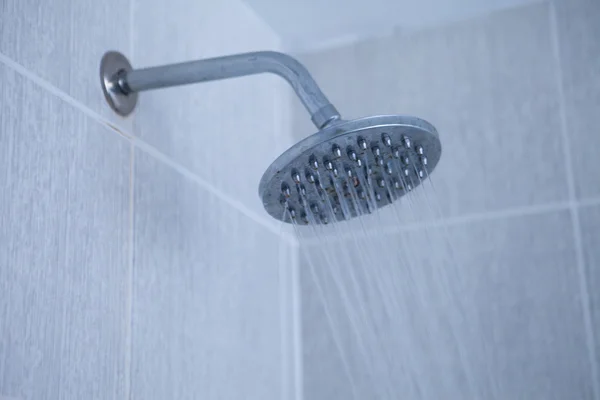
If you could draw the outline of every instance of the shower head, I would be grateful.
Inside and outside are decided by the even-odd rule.
[[[103,93],[110,107],[121,116],[127,116],[135,109],[138,91],[224,79],[267,72],[279,75],[291,85],[309,113],[314,124],[320,131],[294,145],[273,162],[260,180],[259,193],[266,211],[276,219],[301,225],[329,223],[354,218],[392,203],[416,187],[433,171],[441,156],[441,146],[436,129],[425,121],[414,117],[398,116],[377,116],[348,121],[342,120],[338,112],[325,96],[304,66],[293,58],[283,53],[269,51],[246,53],[134,70],[125,56],[112,50],[103,56],[100,67],[100,77]]]
[[[267,212],[274,218],[299,225],[322,224],[350,219],[376,210],[392,203],[416,187],[433,171],[441,156],[441,146],[436,129],[426,121],[413,117],[395,115],[370,117],[349,121],[336,121],[322,130],[295,144],[274,161],[264,174],[259,184],[259,195]]]

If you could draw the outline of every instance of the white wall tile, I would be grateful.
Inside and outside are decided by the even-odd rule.
[[[584,207],[579,209],[579,215],[581,227],[587,285],[587,289],[590,297],[589,299],[590,311],[594,336],[595,352],[597,367],[600,366],[600,294],[598,290],[600,283],[600,206],[594,206],[590,207]],[[600,376],[596,376],[596,380],[600,382]]]
[[[406,35],[400,32],[385,38],[379,38],[340,48],[301,56],[345,118],[388,113],[415,115],[430,121],[439,131],[443,149],[441,161],[432,177],[443,201],[441,205],[445,215],[452,217],[567,200],[565,166],[560,133],[559,89],[556,78],[557,65],[553,52],[548,4],[536,5],[498,13],[488,17]],[[301,117],[294,119],[295,137],[304,137],[307,129]]]
[[[71,16],[72,0],[51,0],[47,1],[33,0],[3,0],[0,6],[0,52],[17,62],[62,90],[68,93],[70,86],[69,75],[72,67],[68,61],[71,57],[71,43],[72,31]]]
[[[264,211],[257,193],[258,184],[262,174],[269,165],[289,144],[288,125],[282,125],[282,119],[274,114],[289,97],[289,90],[278,76],[261,75],[160,90],[141,94],[135,122],[135,132],[140,138],[186,167],[232,198],[237,199],[265,218],[270,218]],[[135,11],[135,64],[140,67],[258,50],[278,50],[279,38],[243,2],[232,0],[216,2],[174,0],[139,4]]]
[[[3,83],[0,92],[0,185],[3,189],[0,197],[0,348],[0,394],[21,399],[93,399],[124,398],[126,394],[126,350],[128,270],[129,145],[115,133],[83,116],[79,112],[0,64],[0,79]]]
[[[597,116],[600,105],[600,58],[597,56],[600,50],[600,43],[597,39],[600,35],[600,2],[593,0],[573,0],[569,1],[555,1],[558,41],[565,101],[566,123],[566,134],[570,144],[576,193],[577,197],[581,199],[600,196],[600,170],[597,165],[597,150],[600,146],[600,129],[597,122]]]
[[[65,0],[42,1],[38,0],[5,0],[0,6],[0,51],[4,54],[62,91],[67,93],[87,107],[109,119],[113,124],[127,131],[132,131],[132,119],[119,117],[111,110],[104,99],[100,85],[99,68],[101,57],[107,50],[118,50],[131,58],[131,13],[130,0],[112,0],[97,2]]]
[[[278,237],[230,207],[198,185],[142,152],[135,154],[135,242],[132,398],[145,400],[170,398],[185,399],[277,399],[281,397],[282,360],[279,275],[281,243]]]
[[[345,398],[396,398],[400,396],[418,399],[458,398],[465,399],[539,399],[592,398],[590,370],[569,212],[563,212],[451,226],[447,232],[436,230],[365,237],[357,244],[351,240],[335,245],[301,247],[301,253],[313,256],[316,280],[310,276],[310,266],[303,262],[301,269],[307,276],[302,276],[305,392],[308,398],[324,399],[336,392],[344,393]],[[338,340],[350,368],[350,380],[346,375],[315,281],[323,287],[325,301],[335,325]],[[323,262],[335,255],[336,261]],[[357,397],[350,393],[353,384]],[[445,245],[450,242],[453,254]]]
[[[131,134],[133,129],[133,116],[124,118],[116,114],[108,105],[103,95],[100,84],[99,71],[100,61],[104,53],[111,50],[120,51],[132,62],[132,40],[131,13],[130,0],[78,1],[74,0],[71,9],[72,15],[71,62],[70,81],[70,95],[92,110],[105,117],[120,128]]]

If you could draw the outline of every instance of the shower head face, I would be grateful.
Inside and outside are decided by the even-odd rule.
[[[294,145],[274,161],[264,174],[259,185],[259,195],[267,212],[276,219],[300,225],[323,224],[352,219],[393,203],[418,186],[433,170],[441,157],[441,145],[436,129],[426,121],[413,117],[392,115],[370,117],[349,121],[341,121],[333,124]]]

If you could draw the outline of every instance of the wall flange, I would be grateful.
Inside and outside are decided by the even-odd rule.
[[[102,58],[100,65],[100,76],[101,84],[104,96],[110,107],[118,114],[122,116],[128,116],[134,110],[137,103],[138,93],[134,92],[125,93],[121,88],[119,80],[134,69],[124,55],[115,51],[108,51]]]

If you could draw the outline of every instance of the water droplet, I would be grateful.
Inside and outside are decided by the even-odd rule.
[[[357,142],[358,145],[361,150],[366,150],[367,148],[367,143],[364,139],[360,138],[359,138]]]
[[[357,160],[357,156],[355,152],[350,148],[349,148],[347,153],[349,158],[353,161],[355,161]]]
[[[391,146],[391,140],[388,134],[387,133],[383,133],[382,136],[382,140],[385,145],[389,147]]]
[[[312,168],[316,170],[316,168],[317,170],[319,165],[316,156],[312,155],[309,158],[309,163]]]
[[[388,162],[386,166],[386,171],[390,176],[393,172],[393,167],[391,162]]]
[[[332,148],[332,152],[334,156],[334,157],[338,158],[341,157],[341,152],[340,148],[336,145],[335,144]]]
[[[301,178],[299,173],[296,170],[292,170],[291,174],[292,178],[295,183],[299,183],[301,182]]]

